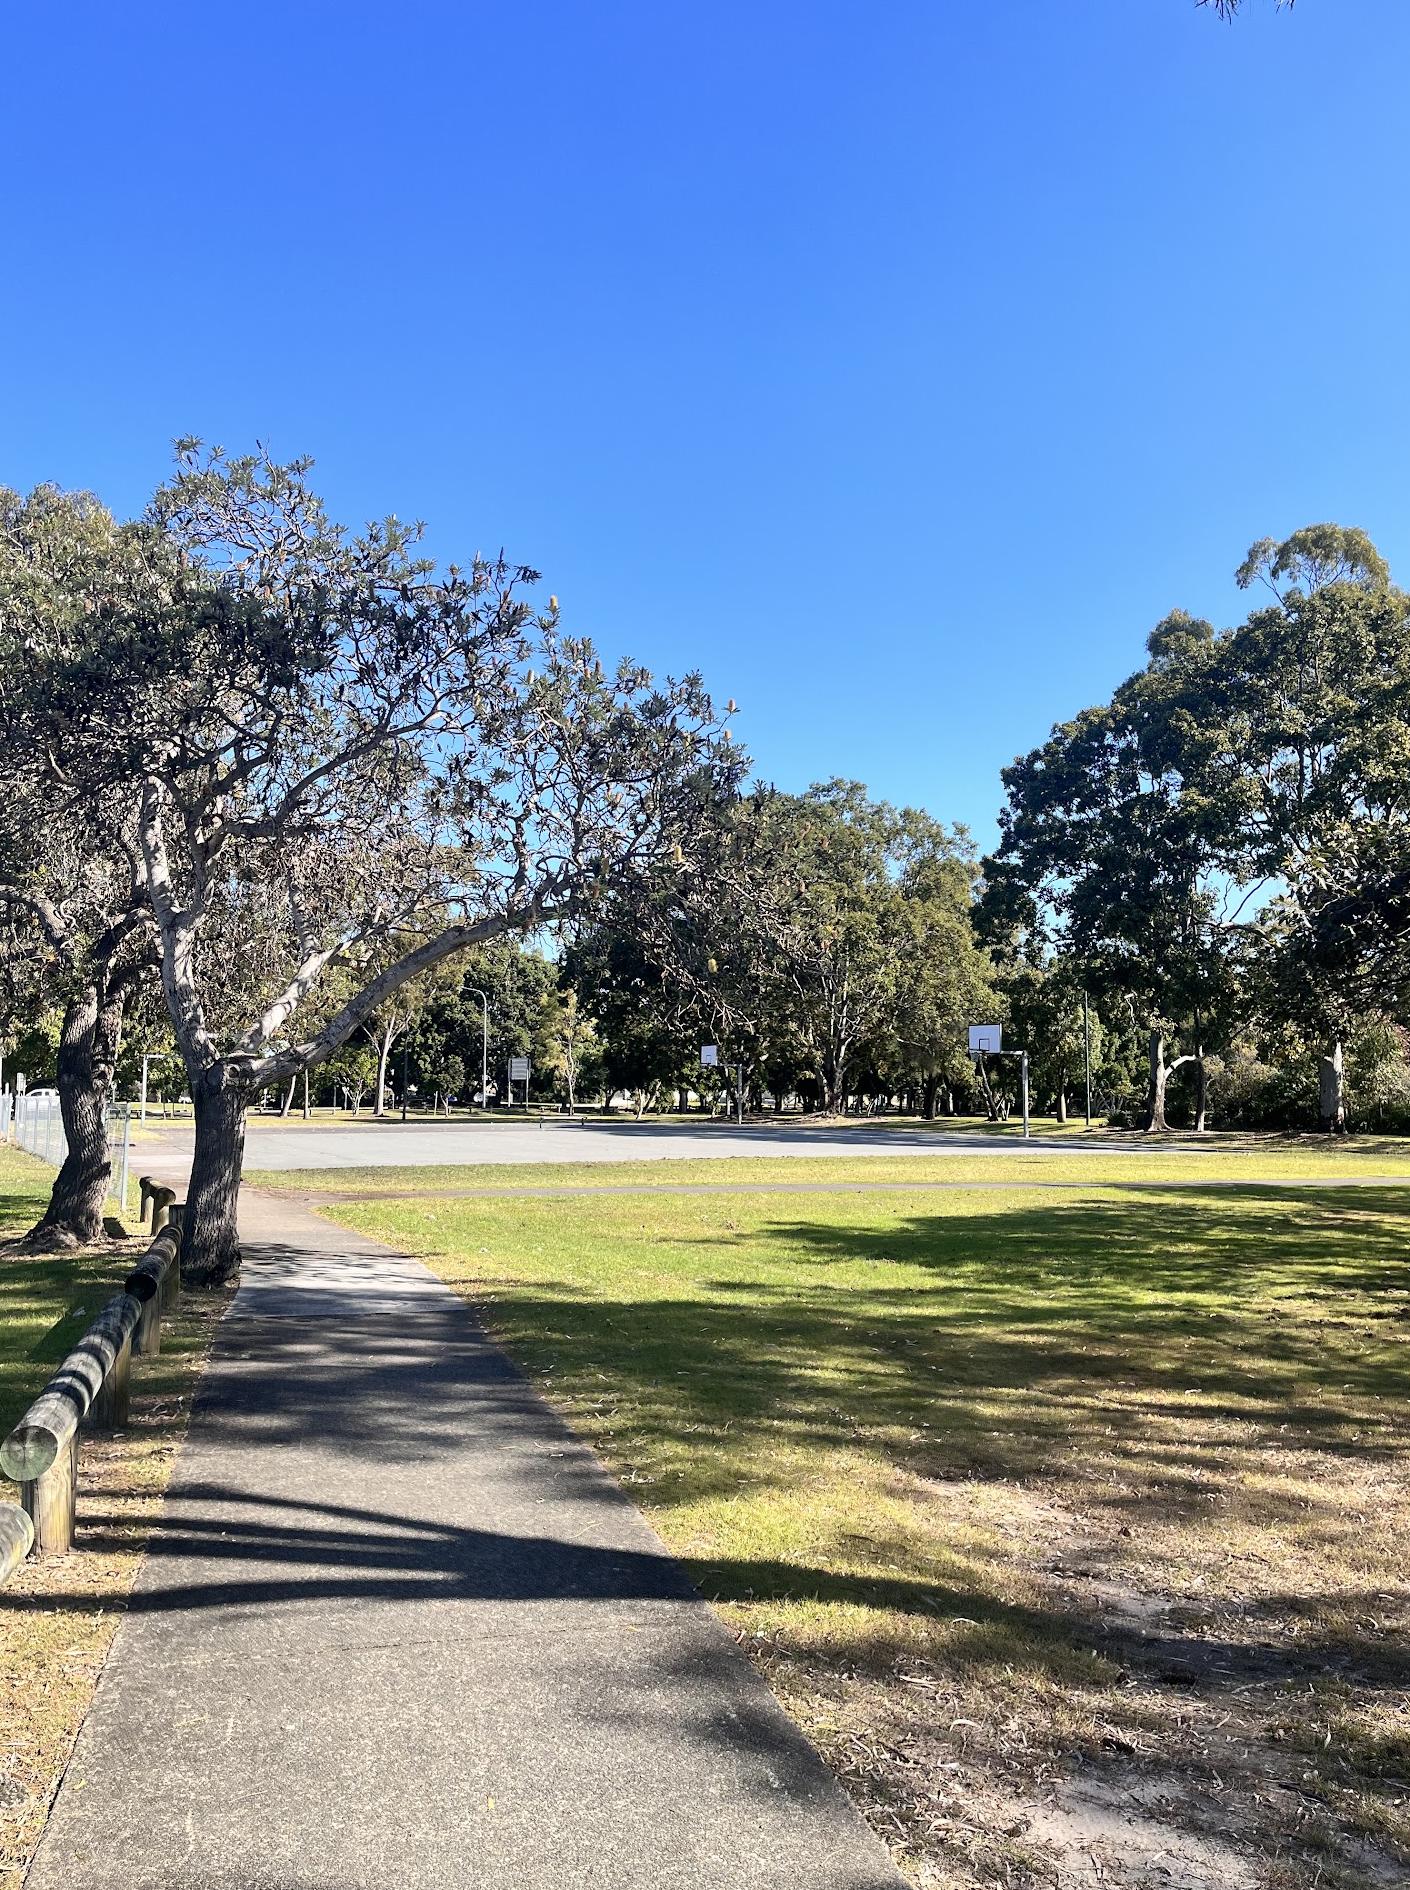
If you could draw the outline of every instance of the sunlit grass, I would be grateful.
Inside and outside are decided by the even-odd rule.
[[[1410,1303],[1401,1190],[1183,1189],[1190,1158],[1225,1174],[1246,1157],[1160,1157],[1164,1189],[641,1196],[374,1200],[329,1208],[334,1217],[414,1251],[483,1310],[512,1353],[599,1447],[864,1800],[903,1826],[902,1853],[932,1858],[923,1805],[958,1765],[973,1804],[1079,1772],[1090,1781],[1135,1764],[1174,1786],[1186,1832],[1241,1831],[1259,1857],[1316,1845],[1324,1884],[1338,1883],[1340,1828],[1410,1843],[1402,1752],[1407,1608],[1402,1546],[1410,1529]],[[921,1755],[882,1783],[848,1756],[877,1742]],[[933,1881],[989,1882],[1006,1844],[1000,1831],[966,1874]],[[1310,1821],[1279,1794],[1290,1766]],[[1325,1157],[1280,1150],[1293,1175]]]
[[[1106,1146],[1068,1150],[977,1153],[784,1156],[515,1163],[477,1163],[245,1170],[249,1183],[279,1193],[365,1193],[392,1196],[449,1191],[567,1187],[606,1190],[627,1187],[841,1186],[886,1183],[1009,1183],[1021,1180],[1091,1185],[1181,1181],[1314,1181],[1320,1177],[1410,1176],[1410,1143],[1401,1138],[1358,1138],[1335,1141],[1312,1137],[1251,1144],[1243,1138],[1194,1145],[1190,1140],[1134,1144],[1129,1153]]]

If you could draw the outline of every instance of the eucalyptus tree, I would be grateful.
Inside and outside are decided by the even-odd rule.
[[[31,690],[36,652],[45,647],[80,648],[104,599],[145,597],[150,577],[144,534],[119,526],[94,499],[42,487],[28,497],[0,490],[0,724],[8,764],[0,798],[0,918],[8,932],[6,956],[15,971],[28,966],[26,1002],[62,1011],[55,1076],[67,1145],[44,1215],[28,1237],[33,1245],[85,1245],[101,1237],[111,1166],[106,1122],[125,1010],[144,976],[156,976],[155,934],[141,881],[136,824],[130,799],[103,787],[91,794],[71,793],[53,744],[41,755],[16,726],[21,706]]]
[[[795,1031],[809,1057],[818,1082],[822,1108],[829,1113],[845,1107],[857,1066],[894,1018],[905,947],[895,912],[902,828],[895,808],[871,800],[859,783],[837,780],[813,786],[801,796],[775,796],[766,804],[767,836],[757,855],[760,934],[782,988]]]
[[[0,881],[0,910],[6,914],[17,960],[26,957],[38,975],[30,984],[30,1001],[62,1008],[55,1077],[66,1142],[66,1154],[56,1174],[47,1208],[28,1238],[33,1246],[89,1245],[103,1235],[103,1209],[112,1181],[107,1123],[125,1010],[143,979],[155,980],[156,964],[149,914],[127,902],[130,889],[91,867],[75,870],[60,887],[52,873],[26,873],[20,883]],[[15,861],[0,838],[0,875],[14,871]],[[25,931],[40,947],[31,957],[22,942]]]
[[[1187,1063],[1196,1073],[1196,1127],[1204,1127],[1205,1051],[1226,1024],[1232,996],[1228,939],[1236,916],[1227,903],[1222,869],[1223,813],[1184,791],[1168,673],[1174,651],[1191,662],[1213,643],[1212,627],[1177,611],[1151,632],[1149,666],[1123,684],[1110,701],[1055,727],[1048,741],[1002,772],[1008,798],[1000,817],[1000,845],[986,868],[989,913],[1079,958],[1093,987],[1127,998],[1144,1021],[1148,1050],[1147,1129],[1164,1131],[1168,1082]]]
[[[1058,1122],[1067,1121],[1070,1097],[1084,1085],[1089,1046],[1093,1068],[1100,1068],[1104,1045],[1104,1031],[1099,1013],[1087,1002],[1079,964],[1070,957],[1056,956],[1043,960],[1017,959],[1000,974],[1008,1016],[1006,1035],[1016,1048],[1027,1049],[1034,1091],[1039,1098],[1050,1099]]]
[[[692,857],[674,851],[619,886],[612,900],[595,911],[592,924],[574,927],[565,967],[602,1039],[604,1071],[609,1085],[643,1097],[669,1086],[683,1086],[698,1074],[701,1046],[714,1045],[740,1117],[779,1020],[778,967],[767,899],[771,791],[757,787],[748,796],[720,801],[701,830]]]
[[[932,1108],[941,1081],[955,1076],[967,1018],[984,1002],[990,964],[973,937],[970,913],[978,865],[966,835],[923,814],[874,801],[859,784],[833,780],[794,797],[763,785],[718,812],[692,862],[665,863],[619,898],[593,940],[580,941],[569,964],[603,1025],[609,1063],[629,1006],[637,1035],[644,1015],[658,1017],[661,1058],[678,1055],[675,1044],[715,1043],[741,1115],[748,1095],[767,1083],[778,1097],[793,1089],[831,1112],[843,1107],[863,1076],[874,1088],[925,1088]]]
[[[904,810],[895,820],[890,846],[895,870],[894,891],[888,896],[886,930],[894,963],[893,996],[884,1031],[894,1046],[890,1053],[899,1081],[918,1090],[923,1114],[934,1117],[942,1091],[952,1109],[954,1089],[968,1082],[967,1025],[992,1017],[996,997],[992,957],[975,933],[974,913],[980,886],[979,862],[966,829],[948,826],[917,810]]]
[[[563,633],[555,599],[538,609],[528,598],[537,574],[494,558],[441,569],[419,552],[419,530],[390,519],[354,535],[332,522],[309,482],[309,461],[278,465],[261,454],[231,459],[182,442],[175,477],[156,494],[144,523],[162,579],[150,600],[99,600],[73,640],[35,638],[20,717],[30,753],[52,762],[51,785],[77,797],[101,788],[126,792],[135,808],[143,888],[157,929],[164,992],[197,1115],[183,1262],[196,1280],[224,1280],[239,1262],[235,1211],[247,1104],[262,1089],[323,1063],[409,980],[466,947],[571,914],[662,845],[688,845],[693,811],[736,783],[741,767],[697,675],[659,684],[632,663],[606,675],[589,642]],[[256,909],[268,953],[244,1014],[222,1028],[210,1002],[223,981],[223,941]],[[300,1033],[311,998],[334,970],[349,977],[351,993],[326,1020]]]
[[[692,979],[681,980],[673,960],[674,926],[668,902],[673,896],[669,867],[617,889],[612,899],[595,909],[590,922],[573,928],[564,960],[564,979],[578,995],[580,1008],[595,1027],[600,1046],[603,1081],[609,1093],[619,1090],[642,1097],[688,1082],[692,1058],[698,1063],[700,1038]]]
[[[535,1039],[536,1059],[541,1070],[559,1081],[569,1110],[575,1110],[583,1092],[591,1094],[593,1084],[600,1079],[603,1067],[601,1047],[594,1023],[573,983],[558,983],[545,994]]]
[[[1360,1016],[1403,1009],[1410,996],[1410,695],[1410,598],[1392,583],[1384,560],[1364,531],[1323,523],[1254,546],[1236,575],[1242,587],[1260,586],[1269,599],[1241,625],[1201,645],[1170,652],[1164,718],[1190,800],[1219,831],[1228,874],[1245,886],[1276,894],[1259,937],[1274,961],[1268,971],[1291,1016],[1323,1038],[1322,1115],[1329,1128],[1343,1121],[1342,1042]]]

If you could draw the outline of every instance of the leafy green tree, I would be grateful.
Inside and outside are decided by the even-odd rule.
[[[593,924],[578,929],[565,955],[564,976],[577,995],[582,1013],[593,1022],[599,1043],[601,1081],[609,1094],[620,1090],[643,1099],[658,1096],[666,1087],[685,1083],[691,1052],[691,1007],[663,966],[659,950],[666,922],[659,911],[649,910],[646,902],[664,899],[660,884],[654,880],[617,896],[596,915]]]
[[[331,1088],[331,1098],[335,1103],[340,1092],[346,1095],[353,1115],[359,1116],[364,1098],[377,1080],[378,1062],[376,1051],[370,1043],[353,1039],[342,1045],[322,1068]]]
[[[1227,1026],[1234,996],[1221,868],[1224,830],[1198,799],[1185,794],[1170,709],[1170,654],[1209,647],[1211,626],[1177,613],[1151,633],[1149,667],[1124,683],[1111,701],[1056,727],[1047,743],[1003,771],[1009,801],[1000,818],[1001,844],[986,869],[989,924],[1022,929],[1079,960],[1091,985],[1110,997],[1126,997],[1144,1020],[1148,1044],[1147,1129],[1158,1132],[1167,1128],[1166,1099],[1170,1076],[1189,1063],[1196,1073],[1196,1125],[1204,1127],[1204,1055]],[[1178,1034],[1186,1046],[1170,1059],[1168,1044]]]
[[[955,1089],[968,1086],[967,1026],[993,1016],[996,998],[992,959],[976,936],[973,917],[978,885],[978,861],[967,833],[910,809],[898,816],[891,844],[896,866],[885,929],[894,966],[891,1011],[883,1027],[881,1060],[893,1071],[893,1087],[918,1090],[923,1114],[934,1117],[942,1092],[952,1108]]]
[[[922,814],[871,800],[860,785],[836,780],[794,797],[763,786],[717,813],[689,864],[664,864],[621,895],[591,938],[577,943],[569,965],[602,1027],[609,1071],[626,1047],[658,1084],[675,1072],[705,1088],[711,1080],[694,1072],[700,1044],[715,1044],[739,1114],[768,1086],[779,1105],[791,1093],[832,1112],[863,1091],[881,1099],[902,1090],[923,1092],[932,1109],[941,1085],[961,1080],[965,1022],[990,1001],[990,966],[970,923],[978,866],[968,836]]]
[[[3,735],[66,808],[106,792],[126,796],[136,815],[140,885],[158,931],[164,991],[196,1108],[195,1152],[187,1202],[184,1265],[198,1281],[226,1279],[239,1261],[235,1213],[246,1107],[260,1090],[323,1063],[417,974],[479,942],[534,931],[590,902],[616,876],[690,837],[692,811],[737,782],[744,763],[728,744],[697,676],[659,684],[630,664],[607,676],[588,642],[563,635],[554,599],[538,610],[524,596],[536,574],[498,561],[440,569],[419,554],[416,532],[391,519],[356,536],[331,523],[308,481],[308,464],[204,454],[187,442],[174,479],[155,496],[144,530],[156,574],[135,597],[104,595],[62,635],[41,615],[2,629],[23,647],[23,664],[1,652]],[[263,936],[280,945],[242,1018],[222,1029],[213,1013],[227,956],[208,947],[248,902],[260,906]],[[332,969],[369,971],[330,1018],[301,1036],[310,998]],[[372,957],[394,941],[404,946],[378,971]]]
[[[1410,995],[1410,816],[1403,789],[1410,751],[1410,598],[1391,583],[1386,564],[1364,531],[1324,523],[1254,545],[1238,574],[1241,586],[1261,585],[1271,599],[1235,630],[1167,652],[1162,716],[1187,801],[1217,840],[1229,877],[1253,894],[1276,894],[1259,919],[1256,939],[1265,959],[1262,978],[1301,1026],[1325,1039],[1321,1112],[1328,1128],[1343,1121],[1342,1042],[1360,1018],[1402,1009]]]
[[[102,1211],[112,1176],[105,1115],[115,1093],[115,1074],[125,1012],[145,979],[156,979],[155,933],[133,862],[138,837],[130,803],[110,790],[69,798],[54,791],[45,766],[27,742],[6,743],[6,778],[0,800],[0,921],[9,933],[10,1000],[27,977],[30,1014],[53,1005],[63,1012],[54,1071],[67,1145],[44,1215],[27,1239],[36,1247],[89,1245],[103,1235]],[[42,487],[28,498],[0,489],[0,730],[32,686],[32,634],[68,643],[81,640],[101,598],[145,599],[151,584],[145,535],[119,526],[94,500]]]
[[[603,1072],[602,1051],[594,1024],[572,983],[550,989],[543,1002],[535,1044],[538,1067],[560,1084],[569,1109],[576,1109],[581,1094],[600,1085]]]
[[[1008,1013],[1007,1036],[1015,1048],[1028,1050],[1031,1081],[1036,1098],[1050,1102],[1059,1122],[1067,1121],[1070,1096],[1084,1090],[1089,1036],[1093,1069],[1101,1070],[1105,1039],[1100,1017],[1085,1000],[1080,967],[1073,959],[1058,956],[1041,963],[1019,962],[1000,976]]]

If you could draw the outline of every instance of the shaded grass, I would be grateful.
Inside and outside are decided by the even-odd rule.
[[[1131,1836],[1104,1881],[1134,1883],[1157,1845],[1204,1845],[1263,1882],[1392,1883],[1410,1860],[1406,1698],[1410,1597],[1401,1554],[1410,1515],[1405,1231],[1399,1190],[1197,1192],[1174,1183],[1161,1192],[661,1197],[377,1201],[338,1206],[333,1218],[412,1249],[484,1309],[493,1329],[605,1454],[921,1881],[940,1884],[1073,1882],[1050,1810],[1072,1786],[1160,1797],[1146,1850]]]
[[[76,1548],[70,1557],[28,1561],[0,1591],[0,1890],[14,1890],[28,1865],[112,1638],[186,1427],[192,1397],[224,1297],[183,1293],[175,1311],[164,1316],[161,1354],[133,1363],[131,1417],[126,1430],[112,1437],[82,1436]],[[8,1431],[122,1279],[142,1245],[135,1241],[90,1253],[35,1256],[0,1251],[0,1434]],[[48,1197],[53,1170],[17,1150],[0,1148],[0,1242],[32,1226]],[[15,1487],[0,1477],[0,1497],[15,1497]]]

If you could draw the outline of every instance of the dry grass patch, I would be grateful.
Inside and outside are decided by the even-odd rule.
[[[339,1208],[335,1217],[413,1249],[467,1297],[613,1465],[826,1755],[915,1882],[928,1890],[1273,1889],[1401,1884],[1410,1872],[1410,1592],[1402,1552],[1410,1527],[1410,1302],[1400,1190],[1211,1192],[1171,1185],[1164,1192],[996,1193],[371,1202]]]

